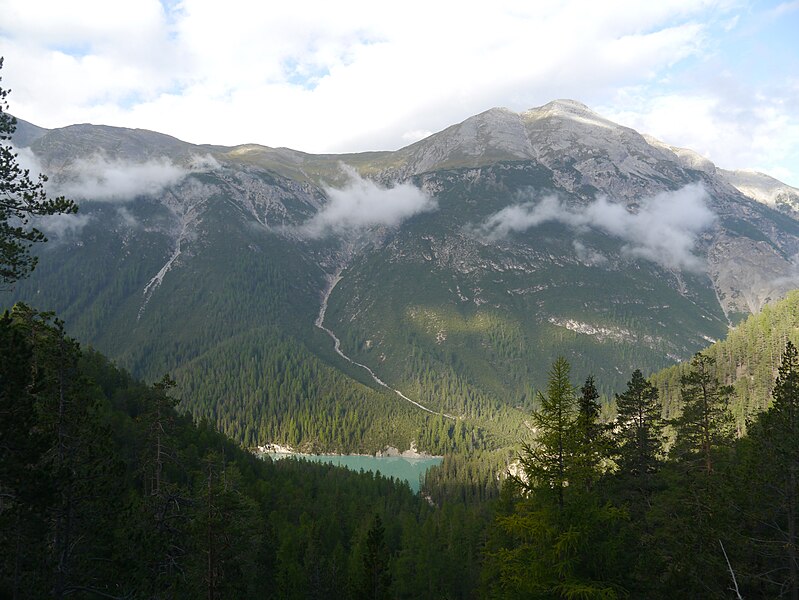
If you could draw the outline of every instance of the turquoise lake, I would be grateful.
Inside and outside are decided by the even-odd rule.
[[[442,462],[442,457],[415,458],[395,457],[384,457],[353,455],[315,455],[280,453],[266,453],[265,455],[275,460],[292,457],[318,462],[329,463],[347,468],[353,471],[364,471],[379,472],[384,476],[407,481],[414,492],[419,492],[420,478],[429,468]]]

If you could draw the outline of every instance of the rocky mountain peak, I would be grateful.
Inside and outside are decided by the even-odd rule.
[[[611,123],[593,111],[586,105],[578,101],[570,99],[557,99],[538,107],[534,107],[530,109],[523,114],[539,118],[556,116],[563,118],[580,118],[604,122]]]
[[[539,121],[546,122],[548,127],[552,127],[554,121],[562,124],[571,123],[587,126],[592,126],[610,130],[627,129],[603,117],[581,102],[569,99],[558,99],[538,107],[531,108],[520,115],[529,127]]]
[[[419,173],[442,168],[469,166],[479,166],[505,160],[528,160],[533,158],[533,151],[520,115],[506,108],[492,108],[420,141],[399,151],[407,159],[407,170],[411,173]]]

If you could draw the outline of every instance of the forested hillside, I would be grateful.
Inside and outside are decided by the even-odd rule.
[[[772,392],[782,353],[787,342],[799,343],[799,291],[792,291],[782,301],[766,305],[759,314],[751,316],[730,331],[725,339],[708,347],[702,353],[715,359],[714,374],[724,383],[733,386],[734,390],[731,407],[739,434],[745,432],[747,421],[770,405]],[[681,408],[680,393],[680,379],[689,367],[689,363],[682,363],[653,375],[653,381],[659,390],[667,416],[677,414]]]
[[[0,547],[0,597],[17,598],[310,598],[372,598],[375,589],[388,597],[472,597],[478,583],[480,548],[488,517],[488,505],[450,501],[438,507],[413,494],[405,483],[325,465],[287,460],[274,462],[257,459],[201,420],[198,424],[174,411],[173,383],[166,378],[151,387],[138,383],[95,352],[83,352],[52,316],[19,305],[0,319],[0,453]]]
[[[799,351],[789,342],[782,355],[769,409],[752,418],[746,437],[738,439],[728,401],[732,391],[715,377],[714,358],[699,354],[685,367],[679,385],[680,411],[672,410],[673,419],[663,419],[658,389],[635,370],[624,391],[616,395],[618,417],[608,425],[599,420],[598,394],[590,378],[579,390],[571,381],[569,364],[562,358],[554,362],[540,408],[531,417],[536,431],[521,451],[521,471],[506,487],[484,553],[484,589],[491,598],[764,598],[795,597],[799,592],[797,557],[799,433]],[[672,430],[666,445],[665,426]]]

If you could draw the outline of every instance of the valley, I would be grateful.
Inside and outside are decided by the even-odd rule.
[[[412,442],[433,454],[456,448],[511,448],[524,434],[525,422],[555,356],[566,356],[580,379],[593,374],[608,400],[637,367],[651,373],[685,359],[726,333],[730,324],[784,296],[796,280],[799,226],[791,211],[789,188],[715,169],[711,163],[610,122],[575,101],[557,101],[520,114],[494,108],[398,151],[340,155],[317,155],[253,145],[232,148],[192,145],[152,132],[83,125],[49,131],[20,122],[18,134],[41,168],[51,174],[52,191],[72,192],[81,205],[81,215],[41,221],[52,240],[42,251],[42,268],[17,285],[12,298],[57,311],[73,334],[147,380],[171,372],[180,385],[183,409],[210,420],[246,446],[280,442],[305,449],[375,453],[387,445],[405,449]],[[118,183],[124,173],[135,174],[133,183]]]
[[[81,196],[81,213],[41,219],[51,238],[33,275],[16,283],[12,300],[54,309],[65,321],[20,303],[0,320],[3,364],[5,435],[17,445],[0,472],[14,500],[1,515],[16,519],[0,536],[18,549],[0,559],[17,577],[0,579],[7,588],[86,590],[104,596],[196,597],[206,591],[226,597],[370,597],[366,587],[375,569],[395,597],[697,597],[727,589],[728,564],[739,565],[740,586],[752,597],[765,597],[793,582],[790,575],[764,579],[763,571],[791,561],[784,523],[796,517],[773,494],[797,453],[785,405],[795,399],[797,308],[795,259],[799,236],[790,189],[758,177],[733,177],[694,156],[609,123],[577,103],[561,101],[520,114],[494,109],[394,153],[313,157],[281,148],[193,146],[148,132],[79,126],[51,132],[29,128],[32,152],[54,172],[52,188]],[[48,574],[56,549],[71,567],[64,576]],[[81,532],[77,542],[66,548],[61,523]],[[38,476],[9,478],[5,474],[36,472],[49,487],[42,496]],[[106,566],[93,565],[98,549],[113,557]],[[261,452],[291,449],[301,460]],[[142,384],[116,364],[153,383]],[[75,495],[90,480],[92,493]]]

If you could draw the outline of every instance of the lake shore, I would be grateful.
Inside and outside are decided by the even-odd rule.
[[[305,456],[311,457],[316,456],[355,456],[383,458],[395,457],[407,459],[443,459],[443,456],[437,455],[432,455],[426,452],[418,450],[415,442],[411,442],[408,450],[401,451],[397,448],[392,446],[388,446],[374,454],[354,453],[342,453],[334,451],[327,451],[315,453],[304,452],[287,445],[272,443],[256,446],[253,451],[256,454],[281,454],[292,455],[300,457]]]

